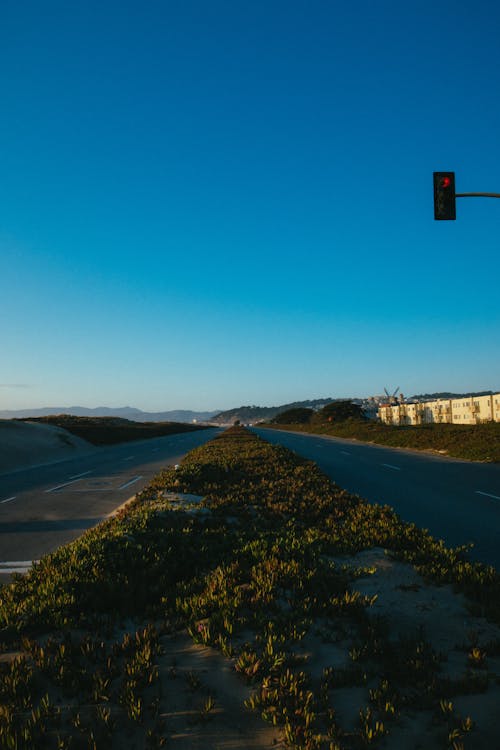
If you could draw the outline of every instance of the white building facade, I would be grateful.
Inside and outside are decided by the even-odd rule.
[[[381,404],[378,410],[378,416],[383,423],[395,425],[414,425],[426,423],[476,424],[492,421],[500,422],[500,392],[491,395],[481,396],[471,396],[454,399],[440,399],[435,401],[411,403]]]

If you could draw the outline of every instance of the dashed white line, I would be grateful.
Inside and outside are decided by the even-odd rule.
[[[118,487],[119,491],[128,487],[139,480],[142,479],[142,476],[137,476],[128,482]]]
[[[475,491],[476,494],[478,494],[492,498],[498,500],[500,500],[500,497],[493,494],[481,491]]]
[[[16,499],[16,496],[12,496],[0,502],[0,504],[2,504],[10,502]]]
[[[352,455],[348,452],[344,451],[340,451],[341,454],[349,456],[350,455]]]
[[[78,482],[82,480],[80,479],[74,479],[76,480],[66,482],[55,487],[49,489],[44,492],[46,493],[50,493],[58,490],[64,487]]]
[[[134,459],[135,456],[133,455],[131,456],[130,456],[126,458],[122,459],[122,461],[129,461],[133,459]]]
[[[396,470],[401,471],[400,467],[395,466],[390,464],[384,463],[383,463],[380,465]]]
[[[69,477],[70,480],[76,479],[87,475],[91,473],[92,473],[93,470],[88,470],[88,471],[75,475]]]
[[[0,562],[0,573],[6,574],[15,573],[26,573],[31,566],[32,566],[33,562],[39,562],[36,560],[31,561],[12,561]]]

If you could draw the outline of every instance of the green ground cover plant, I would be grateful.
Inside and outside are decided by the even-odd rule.
[[[165,436],[167,435],[206,429],[202,426],[193,424],[170,422],[137,422],[117,417],[81,417],[72,415],[62,414],[31,418],[24,418],[20,421],[39,422],[62,428],[95,445],[105,445]]]
[[[449,549],[413,524],[405,524],[389,507],[370,505],[338,488],[312,463],[280,447],[274,447],[237,426],[189,454],[178,468],[167,468],[119,514],[35,564],[31,571],[0,590],[0,748],[89,748],[166,747],[173,737],[165,718],[168,712],[162,655],[169,638],[186,631],[194,642],[210,647],[248,687],[246,709],[278,729],[286,746],[308,750],[356,750],[386,742],[406,715],[427,711],[442,748],[474,747],[474,718],[454,710],[455,695],[488,691],[494,678],[489,661],[500,652],[500,641],[485,646],[473,640],[463,648],[463,674],[459,681],[441,673],[444,656],[433,648],[425,632],[392,633],[390,621],[372,614],[378,597],[361,594],[357,582],[373,571],[342,563],[343,556],[374,547],[388,548],[392,555],[413,564],[429,581],[452,584],[468,597],[471,609],[500,624],[500,579],[495,569],[468,561],[466,548]],[[337,712],[338,697],[348,690],[363,692],[354,726],[342,723]],[[217,720],[218,697],[208,692],[199,695],[198,721],[201,727]],[[307,654],[317,649],[338,654],[314,670]],[[186,690],[195,695],[204,688],[196,674],[186,673]],[[188,500],[180,509],[171,498],[182,493],[204,497],[200,503]],[[170,666],[168,680],[175,680],[179,665]]]
[[[307,422],[294,420],[286,422],[286,415],[280,415],[280,421],[258,425],[271,429],[277,429],[325,435],[402,448],[434,451],[453,457],[476,461],[500,462],[500,423],[492,422],[473,425],[429,424],[406,426],[394,426],[368,420],[352,418],[330,422],[322,417],[320,412],[311,414]]]

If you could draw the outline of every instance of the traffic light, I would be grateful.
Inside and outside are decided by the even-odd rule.
[[[435,220],[456,220],[455,172],[433,172],[434,194],[434,216]]]

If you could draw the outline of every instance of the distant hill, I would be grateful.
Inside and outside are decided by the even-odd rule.
[[[93,445],[108,445],[136,440],[141,440],[175,434],[207,429],[206,425],[174,422],[139,422],[135,420],[127,420],[122,417],[110,416],[79,416],[63,414],[38,417],[29,416],[26,423],[33,426],[38,423],[61,429],[73,434]],[[7,422],[1,420],[0,425],[17,428],[23,420],[12,420]]]
[[[278,406],[266,407],[254,406],[242,406],[221,412],[212,418],[211,422],[215,424],[232,424],[238,420],[244,424],[257,421],[262,421],[271,419],[282,412],[295,408],[306,408],[317,409],[331,402],[344,399],[323,398],[319,399],[295,402]]]
[[[114,408],[106,407],[88,408],[77,406],[70,407],[47,407],[35,409],[11,410],[0,410],[0,418],[7,419],[19,419],[64,414],[86,417],[119,417],[133,421],[142,422],[163,422],[168,421],[177,422],[210,421],[213,416],[217,415],[219,411],[199,412],[188,410],[176,410],[161,412],[146,412],[129,406]]]

